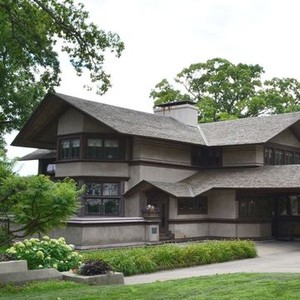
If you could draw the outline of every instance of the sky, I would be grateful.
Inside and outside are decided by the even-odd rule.
[[[291,77],[300,80],[300,47],[299,36],[300,20],[299,16],[300,6],[300,1],[296,0],[182,0],[84,0],[85,9],[90,12],[90,20],[104,30],[118,33],[125,45],[121,58],[108,57],[104,69],[111,74],[112,88],[103,96],[96,95],[94,91],[88,92],[82,86],[87,83],[84,77],[77,77],[69,63],[66,56],[61,55],[62,78],[61,86],[55,90],[64,94],[147,112],[152,112],[153,102],[149,97],[151,89],[164,78],[170,81],[183,69],[193,63],[203,62],[216,57],[224,58],[233,63],[259,64],[265,69],[264,77],[270,79],[274,77]],[[20,175],[37,174],[37,162],[24,162],[17,165]],[[16,156],[21,157],[33,150],[17,147],[8,147],[8,156],[12,158]],[[14,135],[9,135],[6,140],[8,145],[12,140]]]

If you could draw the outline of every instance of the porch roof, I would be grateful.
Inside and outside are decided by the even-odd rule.
[[[199,195],[209,190],[219,188],[246,189],[280,189],[278,188],[287,189],[300,189],[300,165],[278,165],[274,166],[265,166],[252,168],[218,169],[204,170],[182,181],[191,185],[195,195]]]
[[[155,187],[171,195],[179,198],[186,197],[188,198],[197,196],[213,189],[266,189],[300,189],[300,165],[281,165],[277,166],[267,166],[252,168],[219,169],[203,170],[188,178],[180,182],[157,182],[144,180],[139,183],[130,189],[125,195],[140,189],[143,187]]]

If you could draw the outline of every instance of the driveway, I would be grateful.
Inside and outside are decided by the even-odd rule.
[[[258,272],[262,273],[275,272],[283,272],[300,273],[300,241],[265,241],[261,242],[256,242],[258,257],[254,258],[222,263],[216,264],[204,265],[195,267],[178,269],[158,272],[150,274],[130,276],[131,277],[125,277],[125,284],[136,284],[170,280],[209,275],[247,272],[245,273]]]

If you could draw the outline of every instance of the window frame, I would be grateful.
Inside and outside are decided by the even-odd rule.
[[[177,201],[177,214],[180,215],[185,215],[190,214],[188,215],[195,214],[208,214],[208,197],[206,196],[196,196],[198,197],[190,198],[178,198]],[[185,205],[187,201],[194,202],[192,203],[193,207],[189,209],[184,209],[182,210],[180,209],[181,203],[185,203]]]
[[[300,149],[295,147],[291,147],[283,145],[275,144],[268,144],[264,146],[264,165],[285,165],[300,164]],[[268,155],[271,151],[273,153],[272,158]],[[281,155],[282,160],[279,160],[279,153],[283,153]]]
[[[96,161],[100,162],[107,161],[124,161],[125,157],[125,138],[117,135],[97,134],[79,134],[75,135],[71,135],[61,136],[58,138],[57,149],[58,154],[57,159],[59,161]],[[70,153],[68,156],[64,157],[63,152],[62,144],[66,141],[79,140],[79,156],[72,156],[72,147],[68,148]],[[101,150],[97,149],[92,150],[93,154],[89,155],[89,148],[88,144],[89,140],[97,140],[101,140],[102,145]],[[118,145],[117,147],[105,147],[105,143],[111,141],[112,141]]]
[[[77,135],[76,136],[72,136],[60,137],[58,141],[58,159],[61,160],[77,160],[81,159],[82,147],[82,141],[81,136]],[[66,157],[65,158],[62,154],[63,151],[62,144],[67,141],[69,141],[70,145],[69,150],[69,155]],[[76,141],[74,140],[78,140],[79,142],[78,156],[76,156],[72,155],[73,148],[72,145],[72,141]]]
[[[100,191],[90,194],[86,192],[82,195],[84,208],[83,211],[85,216],[109,217],[118,217],[123,216],[123,202],[124,202],[122,194],[123,194],[123,185],[121,181],[116,181],[108,180],[104,181],[86,180],[84,184],[87,190],[88,185],[93,185],[99,187]],[[117,185],[118,189],[118,194],[106,194],[102,191],[104,191],[104,186],[108,184],[113,184]],[[117,213],[106,213],[105,211],[106,207],[105,203],[108,205],[109,201],[116,202],[117,209]],[[88,202],[90,201],[98,202],[98,212],[93,213],[88,210]]]
[[[221,167],[222,165],[222,155],[223,155],[221,147],[213,147],[197,146],[193,146],[191,150],[191,165],[193,166],[207,168],[212,168]],[[201,154],[199,154],[202,150],[203,152],[203,157],[201,157]]]

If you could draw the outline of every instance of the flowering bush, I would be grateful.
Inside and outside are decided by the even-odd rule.
[[[22,242],[17,242],[13,244],[13,246],[6,250],[6,252],[13,255],[18,259],[22,259],[27,261],[29,269],[54,268],[60,271],[67,271],[71,269],[76,268],[81,264],[81,256],[74,250],[74,246],[66,244],[65,240],[62,236],[58,239],[51,239],[47,236],[44,236],[41,240],[36,238],[26,239]]]

